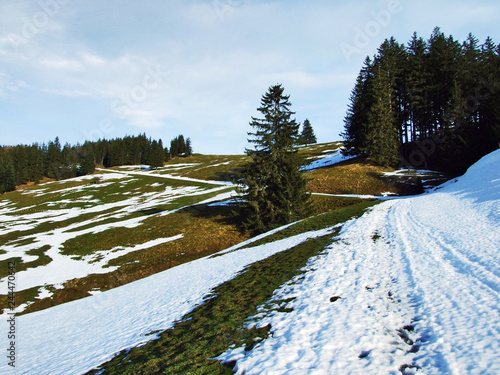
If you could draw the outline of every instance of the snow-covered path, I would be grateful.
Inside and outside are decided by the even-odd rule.
[[[205,180],[197,179],[186,177],[178,176],[170,174],[162,174],[149,172],[135,171],[128,171],[108,169],[96,168],[96,170],[103,172],[111,173],[115,173],[124,175],[131,176],[137,175],[142,176],[154,177],[166,179],[170,179],[184,181],[201,183],[226,186],[230,186],[234,185],[230,182],[223,181]]]
[[[289,313],[268,312],[267,316],[258,321],[259,325],[272,324],[272,335],[248,353],[239,347],[221,356],[226,360],[237,360],[237,372],[248,374],[335,374],[341,373],[394,374],[402,370],[406,373],[445,374],[487,374],[500,373],[500,264],[498,257],[500,246],[500,151],[482,160],[460,179],[431,194],[381,203],[364,216],[345,225],[336,242],[332,243],[325,253],[311,260],[308,273],[277,290],[275,300],[297,298],[287,306],[294,309]]]
[[[498,222],[492,222],[478,214],[470,202],[455,199],[448,194],[439,194],[439,198],[408,200],[399,203],[389,213],[387,223],[393,237],[388,240],[404,257],[414,286],[413,293],[416,304],[416,329],[422,341],[415,363],[430,372],[460,374],[483,373],[500,373],[500,361],[497,356],[500,349],[500,272],[498,257],[500,246]],[[446,217],[450,209],[456,212],[453,217]]]

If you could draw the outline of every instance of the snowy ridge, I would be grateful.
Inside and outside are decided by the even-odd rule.
[[[500,373],[500,265],[498,254],[500,247],[500,150],[484,158],[469,170],[466,175],[431,194],[381,203],[364,216],[345,225],[340,235],[325,254],[312,259],[304,279],[297,279],[276,291],[276,299],[297,298],[287,306],[294,309],[289,313],[269,313],[258,325],[272,324],[272,335],[249,352],[237,347],[221,356],[221,361],[237,360],[236,368],[239,374],[306,374],[349,373],[388,374],[402,372],[408,374],[487,374]]]

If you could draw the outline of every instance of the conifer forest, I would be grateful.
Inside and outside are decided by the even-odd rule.
[[[498,148],[500,137],[499,109],[500,105],[499,85],[500,79],[500,48],[489,37],[482,45],[471,33],[462,44],[436,27],[427,41],[415,33],[406,45],[398,43],[394,38],[386,39],[380,46],[374,58],[367,57],[360,71],[351,95],[342,135],[347,155],[363,155],[375,163],[382,165],[396,165],[400,163],[407,166],[434,168],[453,174],[463,173],[472,164],[486,154]]]

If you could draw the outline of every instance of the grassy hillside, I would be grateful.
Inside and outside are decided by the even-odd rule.
[[[258,307],[266,303],[267,311],[287,311],[287,301],[273,299],[273,291],[295,276],[303,273],[302,269],[311,257],[319,254],[332,240],[336,234],[335,233],[312,239],[290,249],[253,264],[238,276],[214,289],[205,302],[188,314],[171,329],[158,333],[158,339],[141,346],[124,351],[107,363],[89,373],[94,374],[132,374],[161,373],[232,374],[232,364],[224,365],[213,359],[231,347],[245,345],[248,351],[258,342],[268,335],[270,327],[248,329],[249,318],[263,312]],[[362,214],[364,210],[377,203],[373,201],[359,202],[354,205],[319,215],[292,226],[253,245],[268,243],[309,231],[326,228]]]
[[[189,157],[177,157],[167,162],[164,169],[160,173],[168,173],[173,175],[205,180],[228,181],[233,181],[233,178],[237,175],[242,164],[250,159],[244,155],[207,155],[195,154]]]
[[[25,186],[17,191],[5,194],[0,199],[0,244],[0,278],[7,276],[7,262],[15,261],[20,284],[16,297],[17,306],[22,305],[23,314],[84,297],[128,283],[178,265],[219,251],[248,239],[248,234],[241,232],[232,212],[232,205],[212,205],[203,202],[209,199],[228,199],[235,185],[221,185],[210,181],[233,181],[247,157],[242,155],[231,156],[195,155],[189,157],[170,160],[164,167],[154,171],[143,170],[140,166],[115,167],[110,170],[99,170],[93,176],[63,181],[46,181],[37,185]],[[307,172],[310,192],[333,194],[366,194],[379,195],[384,192],[401,193],[421,191],[420,175],[405,177],[399,175],[383,176],[394,171],[375,167],[355,159]],[[358,204],[359,199],[333,196],[311,196],[315,215]],[[299,152],[308,164],[339,151],[340,143],[327,143],[300,148]],[[0,298],[0,306],[7,306],[7,297],[4,293]]]
[[[309,180],[309,191],[316,193],[333,194],[379,195],[386,194],[407,195],[423,193],[425,186],[434,186],[444,181],[444,177],[438,173],[429,171],[413,171],[407,170],[397,171],[393,168],[387,167],[381,167],[370,163],[359,157],[340,162],[336,164],[311,170],[305,173]],[[334,152],[339,151],[342,146],[340,142],[308,146],[300,149],[299,153],[305,157],[306,162],[317,160]]]
[[[3,244],[0,265],[0,277],[6,277],[8,261],[15,261],[19,280],[25,279],[24,271],[46,266],[48,272],[59,272],[57,265],[69,266],[60,259],[64,256],[72,261],[71,266],[88,270],[88,274],[72,278],[67,273],[59,278],[50,278],[57,283],[45,285],[41,280],[39,284],[18,290],[16,297],[17,305],[29,303],[24,312],[30,312],[86,296],[130,282],[184,262],[218,251],[246,239],[246,235],[241,233],[229,219],[228,207],[214,207],[208,216],[200,210],[185,208],[202,201],[233,190],[232,186],[222,186],[161,178],[154,176],[101,173],[82,179],[45,183],[1,196],[2,223],[0,227],[0,240]],[[159,239],[182,235],[178,239],[134,251],[138,245]],[[0,297],[1,306],[6,306],[6,295]],[[101,178],[100,182],[93,181],[95,177]]]
[[[331,166],[321,167],[305,173],[309,181],[309,190],[316,193],[337,194],[349,194],[380,195],[384,193],[389,193],[402,195],[422,193],[425,185],[431,186],[443,182],[444,178],[439,173],[427,171],[404,171],[396,173],[394,168],[373,165],[360,158],[355,158]],[[167,173],[178,176],[208,180],[232,181],[238,174],[243,163],[249,161],[249,157],[242,155],[201,155],[197,154],[186,158],[175,158],[167,163],[165,169],[158,173],[162,174]],[[342,142],[331,142],[300,147],[298,152],[304,158],[304,163],[308,164],[339,152],[342,146]]]

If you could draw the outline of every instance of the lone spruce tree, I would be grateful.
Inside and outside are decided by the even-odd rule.
[[[310,122],[307,118],[303,125],[303,129],[301,135],[301,144],[308,145],[317,143],[317,140],[314,131]]]
[[[301,161],[294,146],[299,143],[299,124],[291,117],[294,113],[290,109],[289,95],[284,95],[284,88],[280,85],[273,85],[261,99],[261,105],[257,110],[262,113],[263,118],[252,117],[250,124],[256,131],[247,134],[253,138],[247,140],[254,145],[254,149],[246,149],[246,153],[252,160],[243,168],[241,181],[244,186],[240,191],[245,202],[244,209],[244,226],[248,231],[259,233],[281,225],[289,223],[301,217],[307,213],[309,195],[306,191],[306,180],[300,171]]]

